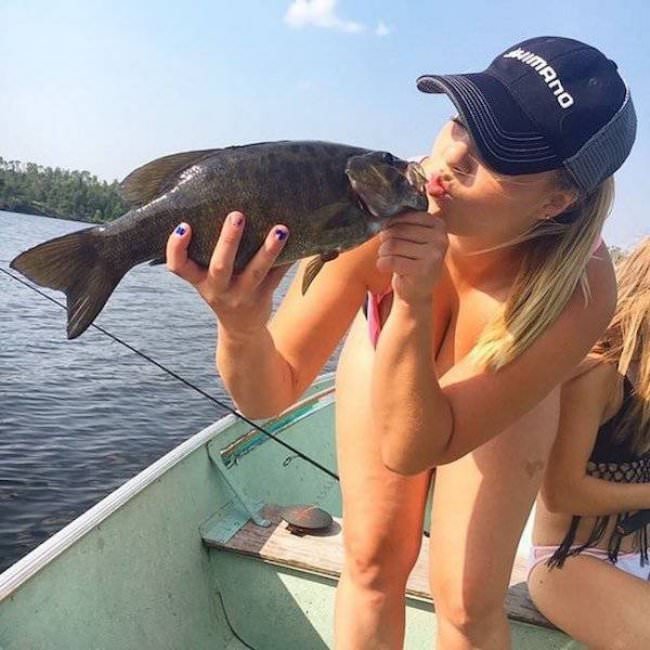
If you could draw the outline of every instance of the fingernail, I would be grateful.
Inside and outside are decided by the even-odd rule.
[[[243,224],[244,220],[243,216],[241,214],[237,213],[232,215],[231,216],[231,222],[234,226],[239,227]]]
[[[274,232],[276,238],[280,241],[281,241],[285,240],[288,236],[288,232],[285,230],[281,228],[276,228]]]
[[[178,225],[174,232],[179,236],[185,235],[186,229],[183,225]]]

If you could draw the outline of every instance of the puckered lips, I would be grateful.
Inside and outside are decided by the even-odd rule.
[[[444,182],[441,174],[434,174],[427,183],[426,187],[427,193],[435,198],[443,198],[449,196],[449,193]]]

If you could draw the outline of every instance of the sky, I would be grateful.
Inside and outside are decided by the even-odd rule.
[[[618,198],[604,231],[607,243],[627,248],[650,231],[645,203],[650,163],[650,2],[638,0],[610,3],[583,0],[531,2],[466,0],[462,2],[369,0],[217,0],[201,2],[68,0],[0,0],[0,156],[6,159],[88,171],[107,181],[124,178],[132,169],[159,156],[182,151],[284,139],[318,139],[359,145],[407,157],[427,153],[439,128],[454,111],[448,98],[419,93],[413,83],[419,74],[476,72],[485,68],[495,56],[524,38],[546,35],[565,36],[588,42],[614,59],[631,89],[639,120],[638,137],[631,156],[616,177]]]

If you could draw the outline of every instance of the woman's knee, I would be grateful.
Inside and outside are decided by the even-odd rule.
[[[413,535],[410,539],[402,534],[397,533],[386,536],[377,536],[368,531],[361,531],[354,533],[346,531],[345,538],[345,566],[349,577],[359,586],[372,591],[384,591],[394,589],[404,590],[409,575],[417,560],[421,542],[421,535]]]
[[[460,577],[456,580],[450,580],[435,585],[432,589],[437,615],[450,625],[466,636],[480,638],[483,630],[492,629],[496,623],[505,619],[505,593],[498,590],[493,590],[483,581],[468,581]]]

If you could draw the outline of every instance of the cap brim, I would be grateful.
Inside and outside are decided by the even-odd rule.
[[[429,93],[444,93],[449,97],[463,118],[485,163],[495,171],[508,175],[535,173],[562,167],[562,161],[553,151],[542,134],[533,122],[520,108],[506,87],[488,72],[474,74],[452,75],[424,75],[417,79],[417,89]]]

